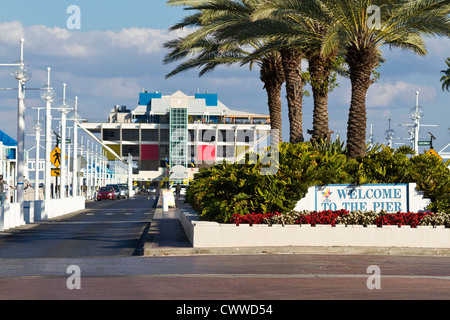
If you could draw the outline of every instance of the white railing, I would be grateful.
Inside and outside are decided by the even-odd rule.
[[[85,208],[85,197],[70,197],[72,198],[56,199],[51,200],[27,201],[24,202],[23,217],[20,216],[20,204],[18,203],[5,204],[0,207],[0,231],[3,231],[39,221],[55,218],[66,214],[86,209]]]

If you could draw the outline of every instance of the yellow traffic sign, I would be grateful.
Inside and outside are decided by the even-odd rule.
[[[430,149],[427,153],[428,155],[432,155],[437,156],[440,160],[441,162],[443,159],[434,149]]]
[[[51,161],[56,168],[59,168],[61,163],[61,151],[59,147],[55,147],[51,153],[51,158],[50,156]]]
[[[51,171],[51,176],[58,177],[60,177],[61,173],[61,170],[59,169],[52,168]]]

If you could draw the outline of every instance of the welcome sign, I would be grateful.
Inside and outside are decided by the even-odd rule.
[[[316,191],[317,197],[317,201],[316,210],[333,210],[344,209],[350,211],[384,211],[389,212],[408,211],[408,191],[407,184],[397,184],[393,185],[383,184],[373,184],[369,185],[358,186],[350,185],[336,185],[318,186]]]
[[[415,211],[424,211],[429,203],[429,199],[424,199],[421,193],[416,191],[416,184],[377,184],[353,185],[331,184],[333,185],[318,186],[310,187],[306,196],[298,202],[294,210],[299,211],[303,210],[318,211],[329,210],[334,211],[342,209],[350,211],[385,211],[389,213]]]

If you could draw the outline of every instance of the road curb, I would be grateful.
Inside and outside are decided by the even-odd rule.
[[[208,255],[238,255],[261,254],[331,254],[354,255],[396,255],[419,256],[441,256],[446,257],[450,256],[450,249],[432,248],[417,248],[381,247],[239,247],[227,248],[223,247],[209,248],[153,248],[149,242],[144,245],[143,256],[147,257],[164,256]]]

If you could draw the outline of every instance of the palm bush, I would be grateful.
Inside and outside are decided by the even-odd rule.
[[[388,183],[417,183],[418,189],[423,191],[425,197],[431,199],[430,209],[435,212],[450,212],[450,171],[447,167],[450,162],[444,163],[434,156],[425,154],[411,156],[412,149],[405,147],[394,150],[388,147],[371,149],[365,157],[353,159],[346,155],[344,147],[338,140],[330,144],[316,145],[308,142],[295,144],[287,143],[280,143],[278,171],[275,175],[261,175],[262,162],[258,156],[256,161],[247,160],[243,163],[218,164],[208,169],[203,168],[195,176],[186,193],[186,201],[206,220],[221,222],[228,222],[234,214],[243,215],[254,213],[283,213],[290,212],[299,200],[305,196],[309,186],[316,185],[339,184]]]

